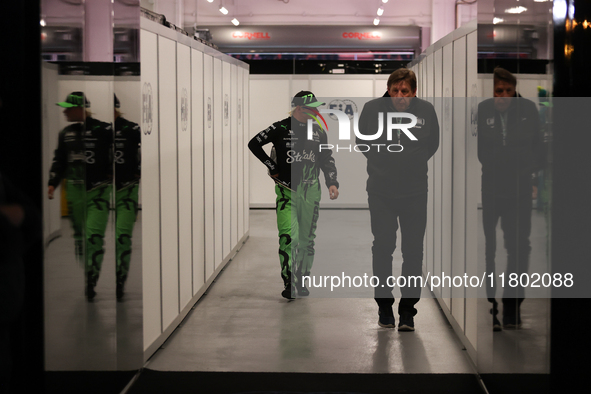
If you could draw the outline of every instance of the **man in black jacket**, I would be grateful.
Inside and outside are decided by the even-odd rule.
[[[439,126],[434,107],[429,103],[416,97],[417,85],[416,76],[412,70],[401,68],[391,74],[387,83],[388,90],[382,98],[374,99],[365,105],[359,119],[359,132],[366,136],[371,136],[381,129],[381,136],[372,141],[371,148],[366,152],[368,177],[367,188],[372,230],[374,237],[372,252],[373,275],[379,278],[379,284],[375,289],[374,296],[379,308],[378,324],[383,327],[394,328],[392,282],[387,281],[392,274],[392,263],[396,242],[396,232],[400,223],[403,262],[401,276],[407,278],[406,286],[401,287],[402,296],[398,309],[400,317],[398,331],[414,331],[414,317],[418,311],[414,306],[420,299],[420,281],[413,279],[422,276],[423,242],[426,227],[427,205],[427,163],[439,147]],[[416,124],[405,131],[401,128],[388,133],[386,123],[408,123],[408,117],[389,115],[394,113],[410,114],[416,116]],[[368,144],[357,136],[357,144]]]
[[[267,167],[269,174],[275,182],[277,223],[279,234],[281,274],[284,284],[283,297],[293,299],[295,295],[292,280],[297,287],[297,291],[300,296],[307,296],[310,292],[301,280],[301,276],[309,276],[314,258],[314,244],[316,225],[318,218],[321,189],[319,178],[320,170],[324,172],[325,181],[331,201],[339,196],[336,165],[330,149],[320,149],[320,144],[327,144],[327,134],[318,125],[314,125],[312,139],[307,138],[307,120],[311,118],[316,108],[324,103],[318,101],[312,92],[301,91],[293,97],[291,116],[273,124],[251,139],[248,146],[254,155]],[[274,144],[271,157],[261,148],[268,143]]]
[[[483,224],[486,242],[485,246],[486,266],[486,274],[495,273],[496,227],[500,217],[504,238],[504,244],[507,251],[507,276],[513,273],[527,273],[529,260],[532,200],[532,174],[539,169],[543,159],[543,153],[538,110],[532,101],[522,98],[516,92],[516,79],[509,71],[497,67],[494,71],[494,97],[479,104],[478,111],[478,158],[482,165],[482,200]],[[524,288],[505,286],[503,297],[503,327],[508,328],[517,328],[521,327],[520,306],[524,298]],[[497,331],[501,330],[501,325],[496,316],[498,312],[494,289],[487,281],[487,296],[493,304],[493,329]]]

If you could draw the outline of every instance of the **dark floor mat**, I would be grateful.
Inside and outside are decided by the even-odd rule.
[[[432,394],[436,393],[471,394],[483,393],[475,375],[465,374],[338,374],[316,373],[256,373],[234,372],[164,372],[144,369],[127,394],[195,393],[218,394],[398,394]]]

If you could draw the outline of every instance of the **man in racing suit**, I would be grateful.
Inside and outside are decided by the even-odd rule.
[[[372,255],[373,275],[379,278],[379,286],[374,289],[374,296],[378,306],[378,323],[381,327],[395,328],[395,320],[392,307],[394,302],[392,293],[393,285],[387,281],[392,274],[393,253],[396,246],[396,233],[400,224],[403,261],[401,276],[406,278],[407,285],[401,288],[401,298],[398,310],[400,318],[398,331],[414,331],[415,304],[419,301],[421,292],[420,284],[411,285],[410,277],[422,277],[423,243],[427,217],[427,162],[437,151],[439,144],[439,125],[433,105],[416,97],[416,76],[412,70],[401,68],[391,74],[387,83],[388,90],[382,98],[374,99],[365,105],[359,119],[359,132],[372,137],[378,129],[383,131],[380,137],[374,140],[370,150],[363,152],[367,159],[367,189],[372,233],[374,237]],[[385,123],[389,113],[413,114],[416,118],[416,125],[407,129],[416,141],[399,128],[387,134]],[[401,117],[392,119],[393,123],[409,123],[410,119]],[[358,137],[357,144],[366,144],[365,140]]]
[[[314,260],[314,240],[321,196],[321,186],[318,178],[321,169],[324,173],[326,185],[329,189],[330,199],[335,200],[339,195],[335,162],[330,149],[320,148],[320,144],[327,144],[327,134],[315,123],[311,140],[307,136],[307,120],[311,119],[316,107],[322,105],[311,92],[301,91],[293,97],[291,116],[275,123],[251,139],[248,145],[253,154],[268,168],[269,174],[275,182],[277,223],[279,235],[279,253],[282,278],[284,282],[284,289],[281,294],[288,299],[294,299],[296,287],[299,296],[307,296],[309,292],[300,277],[309,275]],[[272,158],[261,148],[268,143],[273,143]]]
[[[138,211],[138,191],[140,179],[140,151],[141,137],[139,125],[121,117],[120,102],[115,94],[114,99],[115,137],[115,180],[116,194],[115,198],[116,232],[116,299],[121,299],[124,294],[124,285],[129,271],[132,248],[132,235]]]
[[[53,200],[55,191],[62,179],[66,178],[66,189],[70,219],[73,227],[77,256],[83,260],[85,268],[86,284],[86,295],[89,301],[95,297],[96,293],[94,289],[98,280],[104,255],[104,236],[108,219],[111,198],[113,173],[112,156],[113,133],[111,124],[92,118],[87,110],[91,105],[82,92],[72,92],[65,101],[56,104],[64,108],[64,113],[68,121],[73,123],[66,127],[59,133],[58,146],[55,151],[48,184],[48,197]]]

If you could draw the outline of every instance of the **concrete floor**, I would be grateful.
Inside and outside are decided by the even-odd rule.
[[[289,301],[279,296],[282,289],[277,253],[277,234],[274,210],[251,210],[250,238],[196,305],[181,325],[147,363],[148,368],[164,371],[310,372],[361,373],[474,373],[475,369],[434,298],[424,298],[416,305],[419,312],[415,318],[416,332],[412,333],[380,328],[377,324],[377,310],[371,291],[329,293],[327,289],[311,288],[311,297]],[[69,222],[63,218],[63,234],[47,247],[45,265],[45,325],[46,369],[50,371],[138,369],[142,358],[141,232],[140,217],[134,232],[132,264],[124,302],[115,301],[114,249],[111,222],[107,231],[107,249],[95,300],[91,304],[85,300],[83,269],[75,260]],[[522,308],[523,330],[492,333],[489,306],[486,299],[478,299],[478,372],[483,373],[547,373],[549,369],[549,300],[532,298],[525,301]],[[367,211],[322,210],[318,227],[317,252],[313,273],[334,273],[336,268],[356,275],[371,272],[369,247],[371,240]],[[532,240],[532,268],[544,261],[545,225],[540,215],[534,212]],[[394,274],[400,269],[401,257],[398,248],[394,256]],[[347,240],[341,248],[325,247],[343,236]],[[339,261],[355,261],[355,265],[339,266]],[[498,256],[506,254],[500,241]]]
[[[422,299],[417,306],[419,312],[415,319],[416,331],[412,333],[380,328],[377,324],[377,306],[372,298],[307,298],[288,301],[279,296],[282,288],[277,255],[275,213],[269,210],[253,210],[251,214],[251,237],[229,264],[182,324],[146,365],[150,369],[166,371],[306,372],[345,373],[474,373],[474,368],[434,299]],[[322,216],[327,217],[330,211],[323,211]],[[318,258],[314,264],[323,264]]]

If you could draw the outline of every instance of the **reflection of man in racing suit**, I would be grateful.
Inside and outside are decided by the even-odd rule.
[[[338,195],[337,171],[331,149],[320,149],[320,144],[327,144],[327,135],[318,125],[314,125],[312,140],[307,139],[307,121],[313,108],[323,104],[317,101],[312,93],[301,91],[294,98],[292,116],[275,123],[255,136],[248,145],[253,154],[266,165],[275,182],[277,223],[279,232],[279,251],[282,277],[284,282],[283,298],[293,299],[296,293],[292,287],[292,281],[296,286],[300,296],[307,296],[309,292],[302,282],[301,277],[310,273],[314,257],[314,240],[321,196],[321,189],[318,172],[323,171],[331,199],[336,199]],[[273,143],[275,160],[268,156],[261,147],[268,143]]]
[[[66,188],[70,218],[73,226],[77,256],[84,256],[86,280],[86,295],[90,301],[96,294],[94,288],[98,280],[104,255],[104,236],[108,219],[112,188],[112,146],[113,136],[111,124],[92,118],[86,109],[91,105],[81,92],[72,92],[65,101],[56,104],[65,108],[64,113],[68,121],[74,123],[64,128],[59,134],[58,144],[50,171],[48,195],[51,200],[54,196],[54,191],[63,178],[67,179]]]
[[[140,149],[141,138],[139,125],[123,118],[119,109],[121,104],[115,95],[114,100],[115,111],[114,115],[115,121],[115,155],[116,217],[116,295],[119,300],[124,296],[124,286],[129,270],[131,257],[132,235],[138,211],[138,190],[140,178]]]

